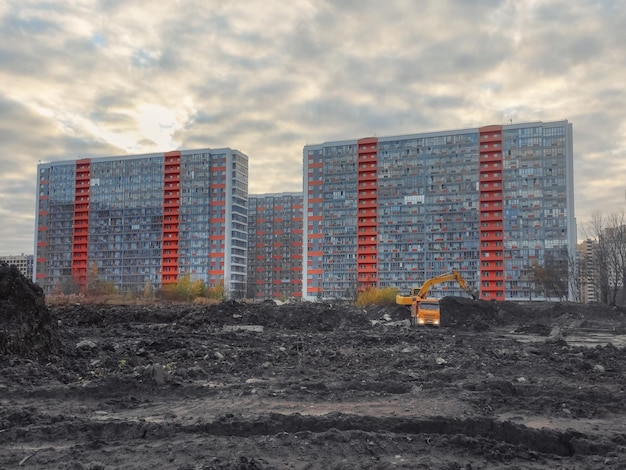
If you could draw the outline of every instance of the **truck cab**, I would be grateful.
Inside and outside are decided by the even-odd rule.
[[[440,307],[438,299],[434,299],[426,299],[418,300],[412,304],[411,320],[414,325],[419,326],[431,325],[434,326],[440,326]]]

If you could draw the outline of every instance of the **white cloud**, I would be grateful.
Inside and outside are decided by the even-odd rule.
[[[579,223],[599,208],[607,212],[623,208],[626,149],[626,91],[620,81],[626,74],[622,45],[626,43],[626,2],[575,0],[437,0],[414,2],[403,0],[241,1],[235,2],[188,0],[173,2],[102,0],[74,0],[53,3],[34,0],[6,0],[0,3],[0,132],[3,141],[2,172],[15,167],[15,177],[9,186],[6,176],[0,184],[0,194],[12,194],[16,205],[0,199],[4,242],[0,250],[8,253],[32,251],[35,172],[37,161],[198,147],[235,147],[250,155],[250,191],[254,193],[301,189],[303,145],[331,140],[480,126],[485,124],[569,118],[574,125],[576,208]]]

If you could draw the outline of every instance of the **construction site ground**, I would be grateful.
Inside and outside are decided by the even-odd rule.
[[[189,305],[120,306],[78,304],[34,312],[36,323],[29,331],[10,331],[20,326],[13,320],[32,308],[5,292],[0,303],[0,468],[13,469],[402,469],[626,469],[626,316],[623,310],[604,306],[563,303],[518,304],[447,298],[442,301],[442,328],[410,328],[406,307],[356,307],[348,303],[246,303],[231,301],[211,306]]]

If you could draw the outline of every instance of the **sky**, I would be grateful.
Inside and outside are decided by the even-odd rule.
[[[626,206],[626,0],[171,0],[0,0],[0,255],[33,254],[37,163],[42,162],[199,148],[235,148],[249,155],[249,193],[302,191],[302,153],[304,145],[372,136],[387,136],[521,122],[569,120],[574,128],[575,211],[579,228],[586,225],[596,210],[606,214],[622,211]]]

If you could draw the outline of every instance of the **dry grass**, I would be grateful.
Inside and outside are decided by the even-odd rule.
[[[396,300],[396,296],[399,292],[397,288],[387,287],[382,289],[372,288],[368,289],[359,293],[355,303],[357,306],[378,305],[384,306],[387,305],[394,305]]]

